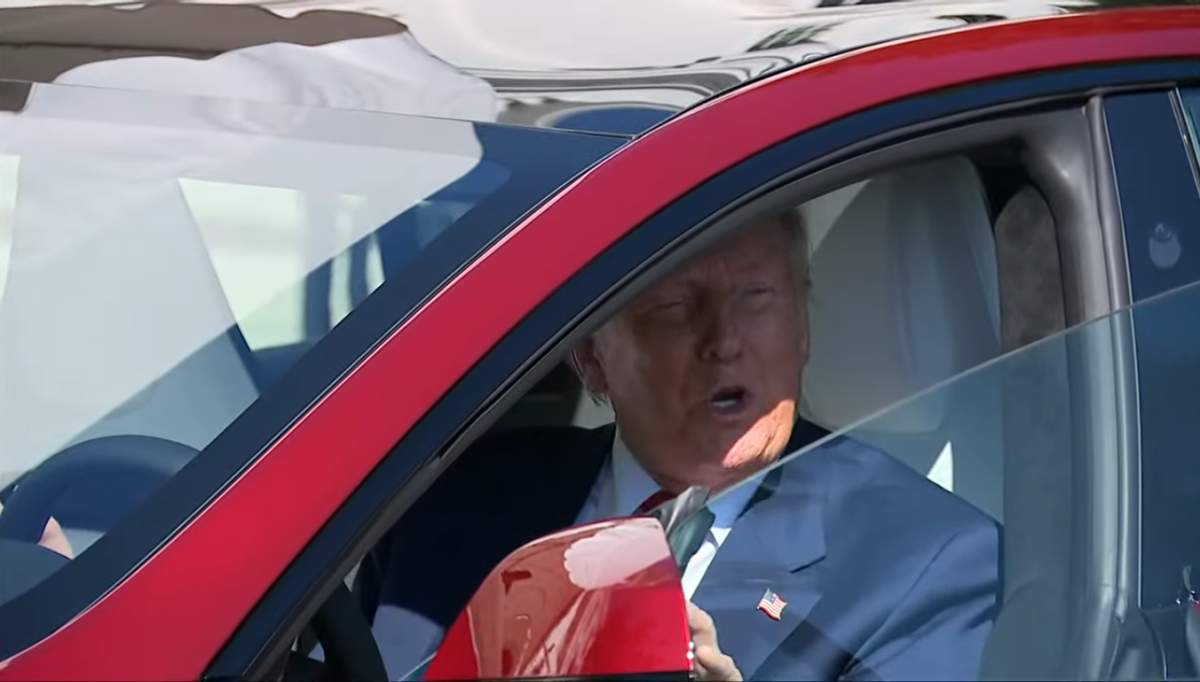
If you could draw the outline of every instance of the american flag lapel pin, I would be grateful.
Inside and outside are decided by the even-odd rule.
[[[757,609],[763,612],[769,617],[777,621],[781,619],[783,612],[787,605],[785,600],[771,590],[767,589],[757,606]]]

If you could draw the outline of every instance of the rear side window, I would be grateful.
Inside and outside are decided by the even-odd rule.
[[[231,476],[266,443],[245,443],[244,453],[207,447],[254,403],[272,400],[282,378],[307,371],[306,357],[335,354],[349,368],[379,336],[320,350],[323,339],[383,286],[405,287],[410,307],[376,306],[368,314],[386,317],[376,328],[390,328],[544,197],[621,144],[622,138],[514,128],[441,119],[57,85],[35,85],[20,112],[0,112],[0,497],[0,566],[38,565],[0,596],[3,604],[45,581],[37,594],[57,600],[49,575],[68,562],[36,545],[50,516],[62,527],[73,562],[82,563],[116,526],[138,524],[139,510],[154,492],[196,458],[226,457]],[[114,577],[141,561],[163,537],[130,544],[125,533],[121,545],[105,551]],[[273,410],[280,430],[304,408]],[[5,637],[23,621],[8,613]],[[216,490],[194,490],[199,504]]]

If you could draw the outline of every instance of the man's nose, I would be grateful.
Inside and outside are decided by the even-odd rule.
[[[703,359],[714,362],[729,362],[739,358],[743,350],[742,331],[733,307],[726,302],[712,306],[705,317],[704,329],[701,338],[701,354]]]

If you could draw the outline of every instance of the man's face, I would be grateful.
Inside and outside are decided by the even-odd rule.
[[[588,387],[610,399],[624,440],[642,464],[664,487],[682,489],[694,484],[719,489],[777,459],[790,437],[800,391],[801,372],[808,356],[804,274],[795,271],[795,238],[774,221],[742,233],[653,287],[593,335],[576,352]]]

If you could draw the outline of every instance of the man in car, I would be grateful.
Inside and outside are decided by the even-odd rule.
[[[592,430],[569,427],[511,430],[482,437],[393,529],[363,566],[363,597],[390,670],[399,675],[432,649],[491,569],[520,545],[560,528],[603,518],[633,515],[694,485],[723,493],[710,503],[712,526],[682,573],[700,679],[975,679],[998,603],[998,528],[988,517],[887,455],[846,438],[831,439],[782,466],[766,471],[777,460],[829,435],[798,417],[802,372],[808,358],[806,233],[798,213],[789,211],[738,234],[641,295],[573,350],[572,363],[587,389],[614,409],[615,425]]]

